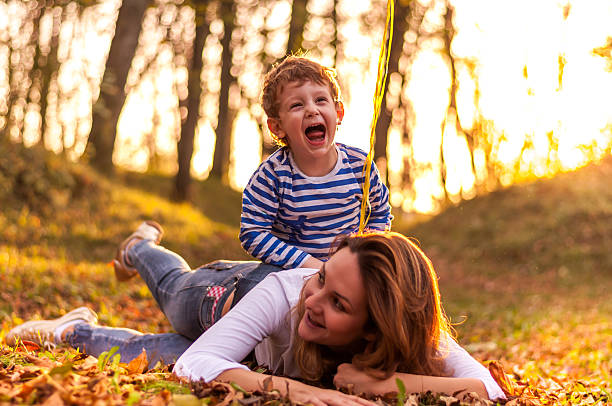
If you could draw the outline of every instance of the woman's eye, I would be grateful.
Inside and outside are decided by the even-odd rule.
[[[319,283],[323,284],[325,280],[323,274],[320,272],[318,272],[317,275],[317,279]]]
[[[338,298],[334,298],[333,301],[334,301],[334,305],[337,309],[341,311],[345,311],[345,309],[342,303]]]

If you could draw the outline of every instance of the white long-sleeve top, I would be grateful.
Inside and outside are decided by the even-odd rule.
[[[224,371],[237,368],[248,369],[241,361],[254,349],[258,364],[267,367],[272,373],[293,377],[300,377],[300,372],[293,358],[293,332],[297,321],[290,311],[298,301],[304,281],[318,270],[304,268],[284,271],[270,274],[241,300],[238,304],[194,342],[176,362],[173,372],[177,375],[193,380],[203,379],[208,383]],[[502,390],[493,379],[486,368],[473,358],[450,337],[445,354],[446,371],[453,377],[472,378],[480,379],[484,383],[490,399],[505,398]]]

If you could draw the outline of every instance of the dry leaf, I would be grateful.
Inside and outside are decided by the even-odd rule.
[[[21,350],[25,349],[28,352],[33,352],[38,351],[41,349],[40,345],[34,342],[26,340],[23,340],[19,343],[21,344],[17,349],[17,350]]]
[[[139,374],[143,373],[147,368],[148,364],[147,355],[144,347],[139,356],[135,358],[128,363],[126,368],[128,372],[128,375]]]
[[[514,382],[506,375],[502,366],[498,361],[493,360],[488,364],[488,368],[491,375],[501,388],[506,396],[515,396],[516,392],[516,387]]]

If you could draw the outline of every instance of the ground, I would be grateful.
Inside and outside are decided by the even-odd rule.
[[[443,303],[457,333],[458,341],[481,362],[496,361],[506,371],[514,404],[607,404],[611,402],[612,302],[608,299],[612,284],[612,188],[608,187],[612,169],[612,159],[570,173],[494,192],[450,208],[432,218],[413,219],[397,212],[393,228],[417,239],[432,260],[440,278]],[[164,198],[170,194],[171,179],[162,176],[121,173],[104,179],[86,167],[71,164],[42,152],[14,150],[0,158],[0,282],[4,286],[0,293],[0,340],[12,327],[28,319],[56,317],[78,306],[87,305],[100,314],[100,324],[133,328],[151,333],[172,331],[141,280],[116,283],[110,263],[118,243],[144,219],[156,219],[166,228],[165,246],[182,254],[192,266],[220,258],[247,259],[236,239],[241,195],[213,181],[196,182],[193,204],[176,204]],[[61,348],[50,352],[27,344],[18,348],[0,346],[0,403],[82,404],[199,404],[207,398],[213,404],[235,400],[241,404],[279,404],[278,396],[267,391],[249,396],[234,385],[187,385],[174,379],[166,367],[145,372],[143,359],[126,365],[111,354],[98,360]],[[420,404],[459,404],[452,399],[430,395],[419,398]],[[390,395],[380,403],[396,404],[398,395]],[[417,398],[406,394],[407,404],[417,404]]]

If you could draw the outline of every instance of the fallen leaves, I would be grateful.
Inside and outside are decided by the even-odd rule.
[[[0,403],[7,402],[23,404],[63,405],[92,404],[117,405],[129,403],[168,404],[171,398],[171,392],[165,389],[159,390],[151,390],[146,387],[149,383],[167,380],[177,381],[168,370],[156,370],[155,373],[143,374],[147,367],[147,357],[145,352],[127,364],[112,365],[108,363],[101,371],[98,361],[93,357],[84,356],[73,350],[53,354],[55,360],[48,359],[49,353],[35,353],[23,352],[23,348],[0,347]]]

